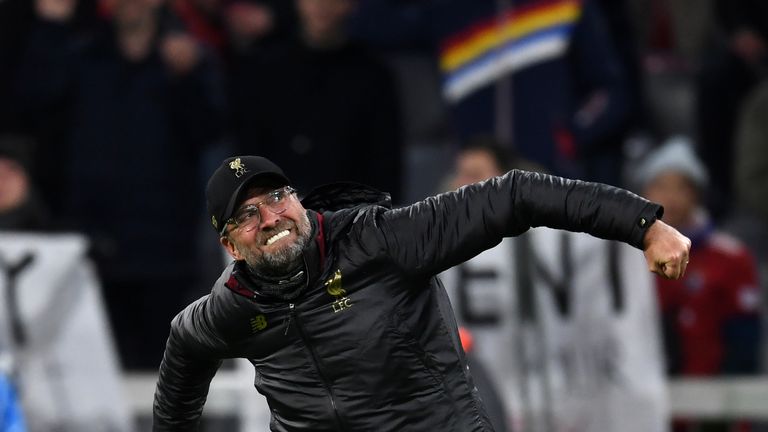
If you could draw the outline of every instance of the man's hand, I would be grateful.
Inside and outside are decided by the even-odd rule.
[[[660,220],[656,220],[647,231],[644,238],[644,252],[650,271],[669,279],[678,279],[683,276],[688,263],[691,244],[690,240],[675,229]]]

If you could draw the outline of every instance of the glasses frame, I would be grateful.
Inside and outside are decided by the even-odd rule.
[[[255,213],[257,216],[257,225],[261,220],[261,212],[260,208],[263,204],[268,210],[274,214],[283,214],[287,209],[287,203],[285,208],[279,211],[274,211],[267,202],[271,199],[276,198],[276,194],[283,195],[286,199],[297,192],[292,186],[284,186],[284,187],[276,189],[266,194],[267,196],[262,200],[256,203],[247,205],[238,210],[235,215],[234,215],[227,220],[220,234],[223,236],[226,235],[228,226],[233,225],[235,230],[245,225],[249,225],[246,221],[240,222],[237,221],[239,215],[246,209],[251,209],[255,207],[257,211]]]

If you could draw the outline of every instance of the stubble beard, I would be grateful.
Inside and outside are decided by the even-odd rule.
[[[261,274],[272,276],[286,276],[302,264],[302,258],[304,249],[307,245],[310,239],[311,227],[309,219],[306,212],[293,227],[285,225],[280,225],[269,231],[262,233],[263,237],[260,242],[285,229],[289,229],[293,228],[297,237],[296,241],[277,250],[271,253],[265,253],[254,249],[244,248],[240,251],[249,267]]]

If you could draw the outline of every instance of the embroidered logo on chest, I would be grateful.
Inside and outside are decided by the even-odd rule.
[[[265,315],[260,314],[254,317],[249,320],[252,333],[257,333],[265,329],[268,325]]]
[[[332,313],[337,313],[347,309],[353,306],[353,304],[347,296],[347,292],[342,286],[342,277],[341,270],[337,269],[333,276],[324,283],[324,285],[329,295],[335,297],[335,301],[331,305]]]

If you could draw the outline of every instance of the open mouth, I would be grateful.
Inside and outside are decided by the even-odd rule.
[[[288,229],[278,232],[278,233],[266,240],[266,245],[270,245],[274,243],[284,237],[288,235],[290,232]]]

